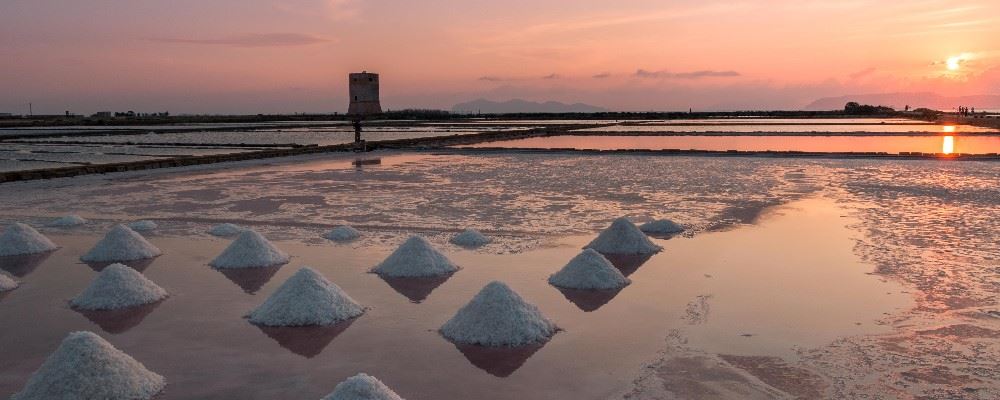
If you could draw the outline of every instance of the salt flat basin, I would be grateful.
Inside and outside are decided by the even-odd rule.
[[[390,246],[353,247],[276,240],[276,244],[294,256],[293,263],[259,277],[228,276],[205,265],[228,244],[227,240],[180,236],[160,236],[150,239],[166,253],[144,268],[144,274],[172,294],[153,309],[142,309],[122,326],[70,310],[63,301],[83,289],[97,272],[75,259],[99,239],[99,235],[50,234],[62,247],[21,279],[26,284],[0,300],[0,320],[13,329],[0,329],[0,343],[6,354],[0,361],[0,398],[17,391],[68,331],[93,330],[170,382],[161,399],[227,399],[318,398],[330,391],[335,383],[362,370],[379,377],[407,399],[460,398],[495,399],[602,399],[627,388],[644,363],[656,358],[665,337],[672,329],[686,333],[694,347],[714,353],[795,357],[795,347],[818,347],[842,336],[881,333],[888,329],[875,323],[885,313],[910,307],[910,300],[896,285],[867,274],[873,267],[857,260],[846,224],[854,223],[832,199],[809,198],[766,212],[758,225],[661,241],[664,251],[628,267],[633,283],[587,313],[584,299],[563,293],[546,283],[546,277],[566,263],[592,235],[558,237],[553,244],[516,254],[489,254],[448,248],[446,254],[464,269],[437,285],[419,305],[367,270],[394,249]],[[435,331],[488,281],[502,279],[564,329],[542,347],[508,355],[512,360],[455,347]],[[241,317],[261,302],[302,265],[311,265],[371,310],[348,325],[303,333],[259,329]],[[254,295],[245,292],[246,279],[262,287]]]
[[[972,135],[922,136],[615,136],[564,135],[482,143],[462,147],[539,148],[565,148],[597,150],[642,149],[646,150],[687,149],[718,151],[736,150],[743,151],[792,151],[815,152],[875,152],[898,153],[902,152],[983,154],[1000,152],[1000,136],[987,135],[977,136]]]
[[[766,133],[771,132],[822,133],[826,132],[841,133],[896,133],[919,132],[944,133],[997,133],[997,129],[967,125],[922,124],[918,122],[902,123],[904,122],[888,123],[844,122],[810,123],[810,119],[799,122],[773,122],[769,125],[767,122],[751,123],[735,120],[729,120],[725,122],[720,121],[709,123],[694,122],[690,123],[679,122],[632,124],[625,124],[591,128],[578,129],[582,132],[716,132],[751,133],[755,132]]]

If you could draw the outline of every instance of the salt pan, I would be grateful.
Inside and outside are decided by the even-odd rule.
[[[72,332],[63,341],[53,354],[51,354],[29,380],[22,391],[12,396],[12,400],[90,399],[149,399],[162,391],[167,383],[163,377],[145,368],[142,364],[92,332]]]
[[[252,323],[268,326],[296,326],[329,325],[362,315],[366,310],[339,287],[311,268],[303,267],[282,284],[266,301],[248,315]]]
[[[454,236],[450,240],[450,242],[457,245],[465,247],[480,247],[490,243],[491,239],[475,229],[469,228]]]
[[[341,225],[334,228],[330,231],[323,235],[324,238],[334,241],[342,242],[354,240],[360,237],[360,232],[356,229],[350,226],[346,225]]]
[[[0,238],[0,256],[10,256],[42,253],[54,250],[58,248],[52,241],[28,225],[20,223],[14,223],[7,226]]]
[[[655,253],[663,249],[654,243],[630,221],[624,216],[613,221],[611,225],[599,234],[597,238],[590,242],[585,248],[591,248],[603,254],[648,254]]]
[[[549,283],[560,288],[577,289],[619,289],[629,284],[629,280],[602,255],[593,249],[585,249],[559,271],[549,277]]]
[[[167,292],[137,271],[122,264],[115,264],[105,267],[87,288],[70,302],[73,307],[85,310],[110,310],[131,307],[155,302],[167,298]]]
[[[49,222],[48,226],[53,227],[72,227],[82,225],[87,223],[87,220],[77,215],[68,215],[56,219]]]
[[[660,219],[645,223],[639,226],[639,229],[643,232],[650,234],[676,234],[684,231],[684,227],[668,219]]]
[[[338,384],[332,392],[321,400],[404,400],[401,397],[376,378],[363,373],[358,374],[349,378]]]
[[[464,306],[448,321],[442,326],[440,332],[447,338],[458,343],[496,347],[503,346],[511,347],[545,342],[558,331],[556,325],[544,317],[537,307],[525,301],[505,284],[498,281],[493,281],[484,287],[469,303]]]
[[[288,263],[290,256],[276,247],[259,233],[251,229],[245,229],[239,235],[221,254],[209,264],[214,267],[222,269],[229,268],[256,268],[273,266]]]
[[[114,227],[87,253],[80,258],[83,262],[93,262],[131,261],[152,258],[161,255],[161,251],[138,233],[127,227],[119,224]]]
[[[381,263],[370,271],[385,277],[426,277],[448,275],[460,269],[455,265],[444,255],[438,251],[424,238],[420,236],[412,236]]]

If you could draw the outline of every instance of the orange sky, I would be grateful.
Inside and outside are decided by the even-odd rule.
[[[7,0],[0,15],[0,112],[20,113],[32,101],[39,112],[122,110],[210,113],[328,112],[346,110],[346,73],[364,69],[381,73],[384,107],[450,108],[454,103],[482,97],[495,100],[515,98],[587,103],[619,110],[800,108],[819,97],[902,91],[930,91],[945,95],[1000,94],[1000,1],[805,1],[626,1],[554,0],[488,2],[311,0],[123,1]]]

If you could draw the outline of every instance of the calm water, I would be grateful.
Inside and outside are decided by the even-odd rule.
[[[690,149],[720,151],[732,150],[753,151],[856,152],[879,152],[898,153],[902,152],[983,154],[1000,152],[1000,136],[576,136],[566,135],[484,143],[467,147],[540,148],[566,148],[604,150],[625,149],[648,149],[652,150],[675,149]]]
[[[166,301],[127,315],[84,315],[68,308],[65,301],[80,292],[97,273],[75,259],[99,239],[96,235],[49,234],[63,248],[46,257],[16,264],[4,259],[2,267],[20,276],[23,286],[0,299],[0,318],[7,328],[0,330],[0,397],[16,392],[69,331],[91,329],[168,379],[163,399],[227,399],[320,398],[342,379],[361,371],[375,374],[407,399],[475,398],[480,399],[600,399],[625,389],[644,363],[656,357],[668,330],[683,330],[698,348],[725,354],[794,356],[796,347],[819,346],[841,336],[883,332],[887,328],[874,323],[885,313],[908,307],[910,300],[897,286],[866,274],[874,268],[856,258],[846,225],[852,222],[832,200],[812,197],[769,212],[760,225],[657,242],[666,250],[647,259],[617,259],[634,283],[617,293],[596,297],[562,292],[548,285],[545,278],[568,261],[591,236],[564,236],[543,247],[517,254],[486,254],[440,245],[463,269],[445,281],[422,285],[387,282],[364,272],[388,254],[392,247],[359,247],[280,241],[276,244],[293,255],[293,262],[279,269],[223,274],[205,265],[227,245],[227,240],[152,235],[151,239],[166,255],[136,267],[172,294]],[[502,279],[564,329],[544,346],[502,353],[455,347],[435,330],[488,281]],[[302,265],[312,265],[371,310],[352,322],[329,329],[261,330],[241,318]]]
[[[695,123],[691,124],[673,123],[628,124],[582,129],[578,130],[584,132],[721,132],[744,133],[773,133],[777,132],[800,133],[897,133],[920,132],[943,133],[997,133],[996,129],[965,125],[948,125],[913,123],[847,123],[843,122],[815,123],[810,119],[799,123],[769,124],[765,122],[757,123],[749,123],[742,121],[728,120],[706,123]]]

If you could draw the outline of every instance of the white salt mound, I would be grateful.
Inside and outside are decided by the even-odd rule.
[[[223,237],[234,236],[242,232],[243,228],[237,225],[230,223],[223,223],[214,226],[209,229],[208,233],[214,236],[219,236]]]
[[[142,364],[118,349],[94,333],[88,332],[72,332],[67,336],[56,350],[31,377],[22,391],[13,396],[11,400],[90,399],[149,399],[162,391],[167,383],[163,377],[146,369]]]
[[[577,289],[619,289],[632,282],[608,261],[604,256],[592,249],[585,249],[559,271],[549,277],[549,283],[560,288]]]
[[[69,302],[74,307],[86,310],[108,310],[119,309],[151,303],[167,298],[167,292],[137,271],[124,265],[116,263],[106,267],[100,273],[84,291]]]
[[[611,225],[599,234],[597,238],[590,242],[585,248],[591,248],[603,254],[648,254],[660,251],[662,248],[654,243],[627,218],[622,217],[613,221]]]
[[[14,223],[7,226],[0,238],[0,256],[26,255],[46,252],[54,250],[58,248],[53,242],[30,226],[20,223]]]
[[[639,226],[639,229],[643,232],[651,234],[673,234],[683,232],[684,228],[680,225],[668,219],[661,219],[648,222]]]
[[[323,237],[330,240],[340,242],[354,240],[360,237],[361,233],[356,229],[350,226],[346,225],[341,225],[334,228],[330,231],[324,234]]]
[[[450,240],[451,243],[465,247],[479,247],[490,243],[491,239],[477,230],[469,228],[454,236]]]
[[[363,373],[358,374],[349,378],[338,384],[332,392],[321,400],[404,400],[401,397],[376,378]]]
[[[440,332],[447,338],[458,343],[496,347],[501,346],[516,346],[546,342],[557,330],[556,325],[544,317],[537,307],[525,301],[505,284],[498,281],[493,281],[484,287],[469,303],[464,306],[448,321],[441,327]]]
[[[337,285],[329,281],[310,267],[303,267],[283,283],[267,300],[248,315],[250,322],[267,326],[296,326],[329,325],[362,315],[365,309],[348,295]]]
[[[370,271],[386,277],[426,277],[446,275],[457,271],[459,268],[451,262],[448,258],[438,251],[424,238],[420,236],[412,236],[381,263]]]
[[[49,222],[48,226],[53,227],[72,227],[82,225],[87,223],[87,220],[77,215],[68,215],[56,219]]]
[[[257,268],[273,266],[287,263],[290,258],[285,252],[281,251],[259,233],[251,229],[244,229],[234,241],[216,258],[209,264],[214,267],[223,269],[230,268]]]
[[[127,226],[133,230],[139,232],[155,230],[158,226],[154,221],[146,220],[141,220],[139,221],[135,221],[128,224]]]
[[[101,262],[128,261],[152,258],[163,254],[160,250],[145,239],[142,235],[123,225],[119,224],[114,227],[87,253],[80,258],[84,262]]]
[[[0,272],[0,292],[9,291],[18,288],[19,284],[15,279],[9,276],[4,273]]]

